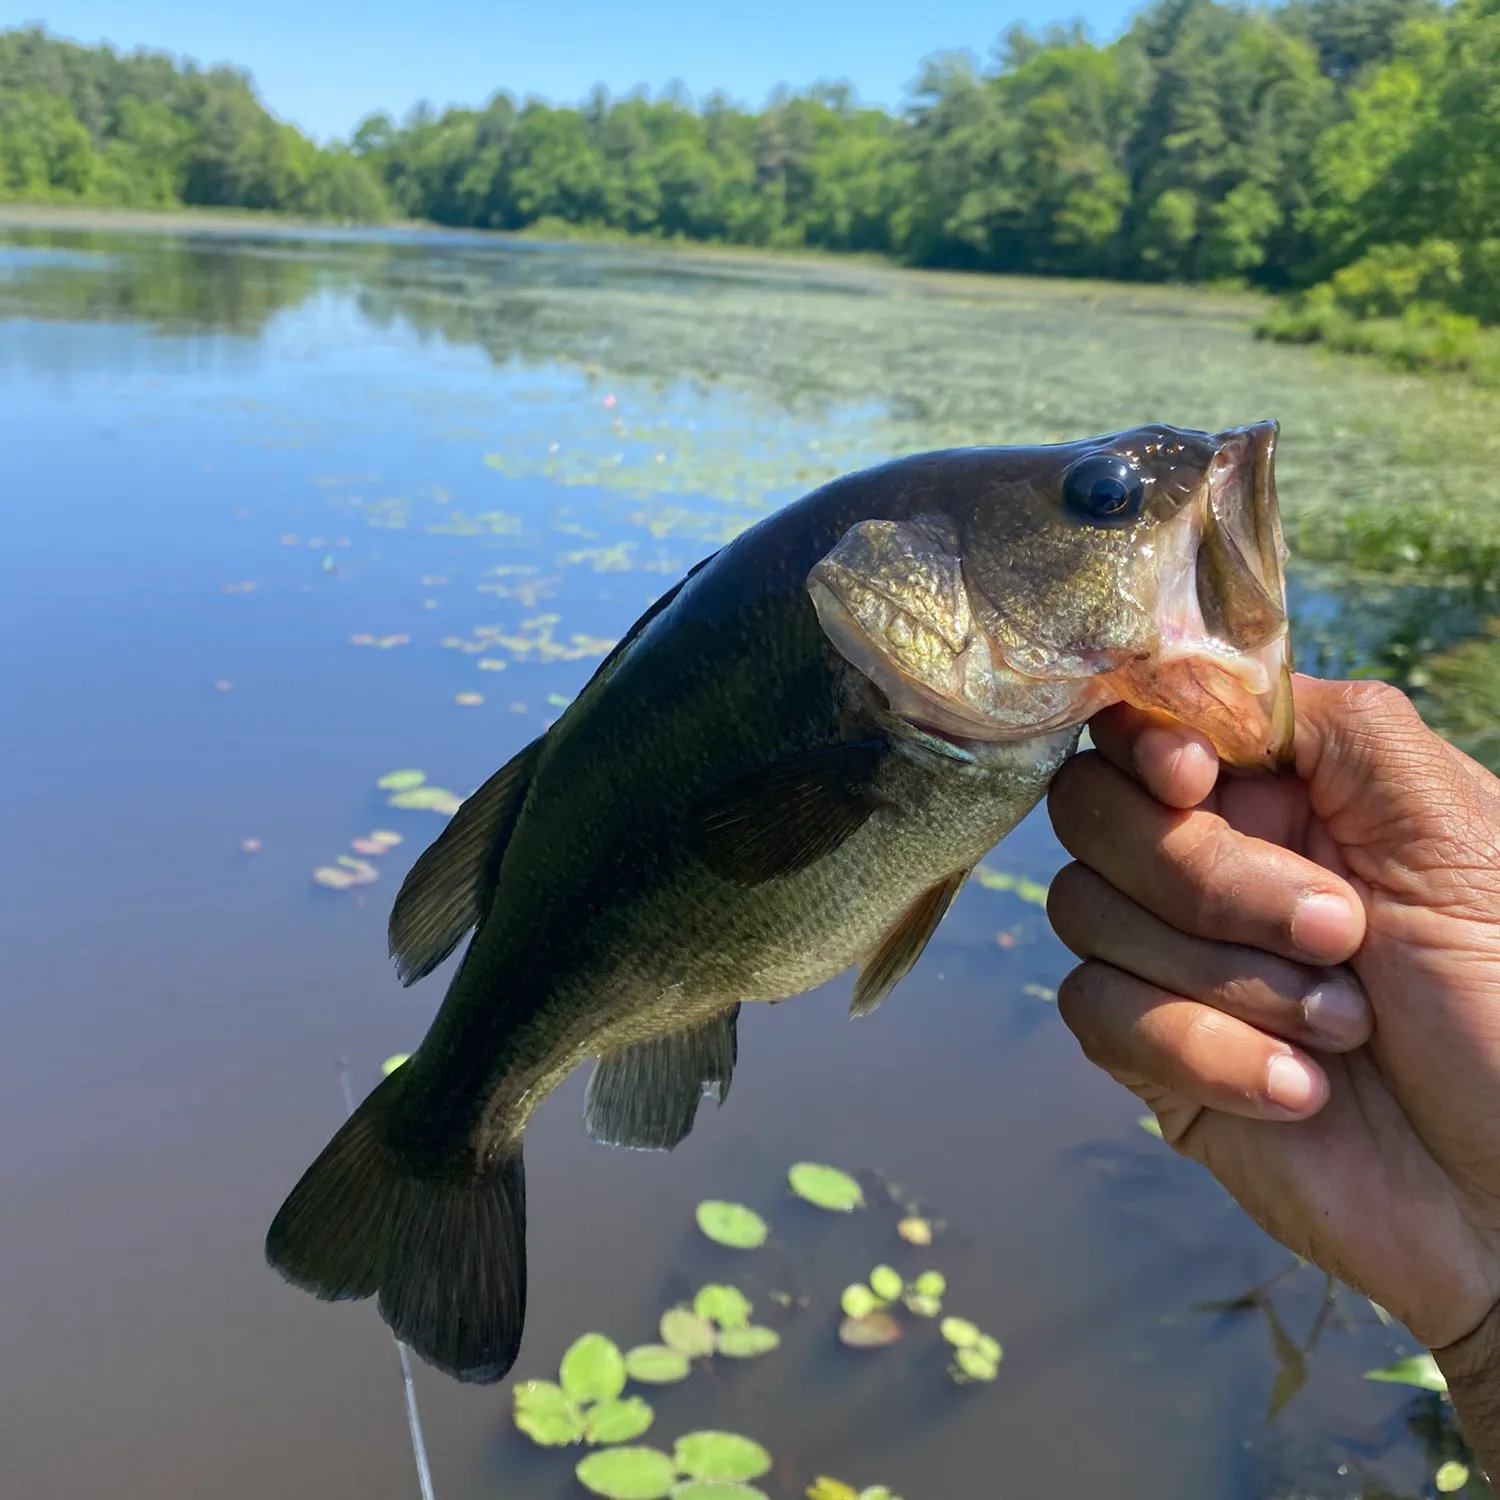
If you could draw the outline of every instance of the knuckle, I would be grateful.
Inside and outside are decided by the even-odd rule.
[[[1199,929],[1214,925],[1226,897],[1232,897],[1234,891],[1224,889],[1235,850],[1235,835],[1221,819],[1213,818],[1197,824],[1193,832],[1180,838],[1174,853],[1181,884],[1181,901],[1186,919]]]

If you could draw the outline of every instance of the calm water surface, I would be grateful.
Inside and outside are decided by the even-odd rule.
[[[1338,390],[1303,351],[1261,350],[1221,306],[1018,284],[981,305],[896,276],[507,245],[470,238],[126,237],[12,233],[0,242],[0,612],[7,644],[0,737],[0,911],[9,1043],[1,1056],[0,1441],[8,1495],[180,1499],[417,1494],[394,1346],[369,1305],[324,1306],[284,1286],[261,1261],[268,1218],[341,1117],[340,1060],[358,1093],[424,1032],[449,972],[403,992],[385,958],[384,918],[402,875],[443,819],[387,807],[376,780],[401,767],[464,795],[558,714],[612,640],[698,556],[828,473],[934,441],[1075,436],[1148,419],[1217,426],[1273,414],[1289,381],[1318,394],[1320,422],[1359,421],[1377,376],[1351,365]],[[646,1343],[661,1311],[708,1281],[734,1281],[784,1339],[779,1351],[655,1392],[657,1444],[702,1426],[745,1432],[777,1456],[765,1490],[789,1500],[821,1473],[927,1500],[978,1494],[1139,1497],[1418,1494],[1450,1439],[1433,1404],[1359,1376],[1413,1346],[1360,1299],[1295,1270],[1238,1312],[1218,1309],[1283,1273],[1288,1262],[1205,1177],[1138,1128],[1138,1108],[1083,1062],[1049,999],[1069,961],[1034,904],[971,884],[913,974],[872,1020],[846,1022],[848,982],[743,1018],[734,1096],[669,1157],[607,1151],[583,1135],[581,1075],[545,1103],[527,1133],[532,1308],[517,1377],[547,1377],[581,1331]],[[415,1388],[441,1500],[572,1496],[575,1454],[536,1450],[509,1425],[509,1388],[467,1390],[419,1366]],[[949,1307],[1002,1339],[1006,1360],[993,1387],[954,1388],[935,1329],[916,1320],[896,1347],[858,1354],[836,1343],[839,1290],[880,1262],[947,1275]],[[1380,657],[1381,626],[1351,627],[1339,595],[1299,584],[1302,629],[1339,663]],[[850,1217],[822,1214],[785,1192],[787,1165],[810,1158],[860,1174],[872,1206]],[[692,1212],[704,1196],[747,1202],[773,1225],[769,1247],[742,1257],[701,1239]],[[311,875],[378,827],[404,836],[361,890],[319,889]],[[993,868],[1044,883],[1063,857],[1035,816],[991,858]],[[902,1244],[888,1182],[945,1224],[930,1250]],[[1158,374],[1093,387],[1127,331]],[[1288,427],[1283,490],[1323,460]]]

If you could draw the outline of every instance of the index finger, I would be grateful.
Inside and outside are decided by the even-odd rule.
[[[1198,806],[1209,796],[1218,778],[1219,760],[1212,743],[1202,734],[1178,722],[1121,702],[1095,715],[1089,724],[1091,741],[1105,759],[1143,786],[1158,801],[1173,808],[1186,809]]]

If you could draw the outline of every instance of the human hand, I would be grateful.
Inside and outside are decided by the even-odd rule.
[[[1058,1006],[1086,1054],[1154,1109],[1168,1143],[1207,1167],[1270,1234],[1384,1306],[1435,1352],[1480,1457],[1500,1468],[1500,780],[1429,731],[1401,693],[1382,685],[1296,679],[1296,775],[1272,781],[1220,777],[1214,751],[1201,736],[1119,705],[1093,721],[1095,752],[1077,757],[1056,778],[1048,802],[1058,837],[1075,860],[1053,881],[1048,912],[1061,939],[1085,961],[1062,982]]]

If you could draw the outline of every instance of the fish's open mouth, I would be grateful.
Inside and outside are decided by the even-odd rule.
[[[1158,607],[1162,633],[1159,649],[1149,661],[1135,661],[1108,676],[1119,695],[1136,706],[1169,715],[1208,735],[1225,762],[1244,770],[1279,770],[1291,764],[1294,723],[1283,567],[1285,554],[1274,483],[1275,422],[1266,422],[1217,435],[1218,449],[1192,502],[1163,542]]]

